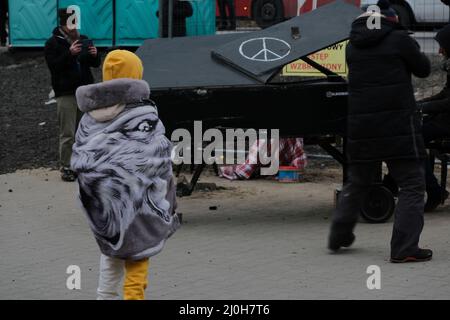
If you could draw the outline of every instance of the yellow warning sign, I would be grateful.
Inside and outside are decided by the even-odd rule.
[[[346,48],[348,41],[346,41],[336,44],[316,53],[310,55],[308,58],[323,66],[333,72],[342,76],[347,76],[348,72],[348,68],[346,62]],[[285,66],[283,70],[283,76],[306,76],[317,77],[324,76],[324,74],[301,59]]]

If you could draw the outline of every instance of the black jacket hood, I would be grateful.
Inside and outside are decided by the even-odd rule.
[[[392,22],[382,17],[381,20],[381,29],[372,29],[372,30],[367,27],[369,16],[364,16],[366,17],[361,17],[354,21],[352,25],[352,29],[350,35],[350,43],[356,47],[361,48],[367,48],[372,47],[377,45],[387,36],[394,30],[404,29],[399,23]]]

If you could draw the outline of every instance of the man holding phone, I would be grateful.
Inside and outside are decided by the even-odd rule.
[[[58,11],[59,23],[59,27],[54,29],[52,37],[47,40],[45,48],[45,56],[51,75],[52,86],[54,90],[57,103],[57,109],[59,125],[59,151],[61,171],[61,178],[65,181],[75,181],[76,177],[70,167],[70,163],[75,135],[81,115],[78,108],[75,96],[76,89],[81,86],[94,83],[94,79],[90,69],[100,67],[101,61],[97,49],[88,37],[80,34],[77,28],[77,23],[74,19],[74,13],[66,9],[61,9]]]

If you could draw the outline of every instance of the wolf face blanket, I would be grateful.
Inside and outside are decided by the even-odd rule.
[[[144,81],[119,79],[88,86],[80,87],[77,92],[77,100],[81,110],[90,111],[118,104],[125,104],[123,108],[114,108],[121,112],[110,121],[100,122],[87,113],[82,117],[76,136],[76,141],[73,147],[72,168],[78,175],[79,197],[101,251],[108,256],[125,259],[139,260],[160,253],[166,240],[179,226],[178,216],[174,215],[175,193],[172,180],[171,143],[164,135],[165,129],[152,102],[141,102],[149,96],[148,86]]]

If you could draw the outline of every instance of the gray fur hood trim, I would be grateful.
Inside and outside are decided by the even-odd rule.
[[[76,92],[77,101],[79,108],[82,112],[86,112],[119,104],[126,104],[139,102],[145,99],[148,99],[150,95],[150,89],[148,83],[142,80],[127,79],[123,78],[124,79],[117,79],[95,84],[88,85],[79,87]]]

